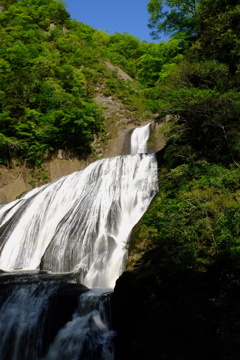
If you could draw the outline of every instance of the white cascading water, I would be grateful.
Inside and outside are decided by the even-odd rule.
[[[0,266],[2,270],[9,271],[15,269],[30,270],[40,268],[55,272],[79,272],[81,282],[90,287],[112,288],[116,280],[122,271],[124,256],[126,252],[126,243],[132,228],[138,221],[146,210],[157,190],[157,166],[154,154],[136,154],[104,159],[93,163],[84,170],[62,178],[46,186],[33,190],[33,195],[29,193],[15,204],[8,212],[3,205],[0,211],[6,215],[2,217]]]
[[[90,360],[94,359],[103,360],[113,360],[114,351],[113,346],[112,339],[115,334],[114,331],[109,330],[108,318],[106,315],[108,298],[98,293],[90,291],[80,296],[79,300],[79,304],[72,318],[64,328],[60,330],[50,348],[44,360],[56,360],[77,359]]]
[[[6,272],[20,272],[38,269],[60,274],[65,273],[74,273],[79,281],[90,288],[111,289],[122,272],[127,252],[127,242],[133,227],[143,215],[158,190],[157,162],[154,154],[146,154],[150,124],[133,131],[131,143],[131,154],[97,161],[93,163],[84,170],[69,175],[27,193],[20,199],[0,207],[0,268]],[[113,360],[114,353],[111,343],[114,335],[106,321],[102,307],[103,302],[97,300],[99,296],[88,292],[80,297],[80,305],[66,326],[60,329],[53,342],[44,356],[41,341],[41,328],[38,324],[44,317],[44,311],[56,285],[48,281],[45,287],[45,282],[28,286],[17,285],[0,309],[0,322],[4,323],[4,329],[0,327],[0,360],[31,360],[80,359]],[[28,311],[32,314],[30,323],[22,319],[28,317]],[[89,301],[92,305],[86,313],[86,305]],[[91,353],[98,354],[92,357]],[[28,307],[33,307],[32,312]]]
[[[15,286],[11,294],[1,307],[0,316],[0,360],[33,360],[40,359],[40,356],[42,347],[44,318],[45,318],[50,296],[53,294],[56,288],[56,284],[43,283],[41,284],[33,284],[29,286],[23,286],[19,285]]]
[[[149,136],[151,123],[148,124],[140,128],[136,128],[133,132],[131,138],[131,145],[130,143],[131,153],[132,155],[142,153],[147,153],[147,143]]]

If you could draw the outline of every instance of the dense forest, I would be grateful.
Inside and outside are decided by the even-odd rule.
[[[166,147],[158,153],[159,169],[159,192],[149,209],[135,229],[129,247],[128,271],[118,280],[114,300],[115,326],[119,329],[118,359],[237,359],[239,347],[240,284],[238,278],[240,271],[240,172],[238,164],[240,156],[240,6],[238,0],[150,0],[148,4],[150,28],[155,39],[164,32],[170,36],[168,41],[148,43],[128,34],[106,34],[71,19],[63,3],[55,0],[0,0],[0,47],[0,163],[8,166],[14,158],[33,167],[39,166],[58,149],[66,149],[76,156],[83,157],[93,152],[92,142],[95,135],[104,136],[105,128],[103,112],[93,97],[99,85],[106,96],[115,95],[131,110],[140,113],[147,110],[155,114],[156,121],[162,124],[161,130],[165,137]],[[123,82],[107,70],[105,63],[106,59],[132,76],[133,82]]]
[[[167,62],[161,66],[158,61],[159,68],[154,80],[149,76],[145,89],[149,107],[159,114],[159,121],[170,113],[170,119],[163,127],[167,144],[159,154],[160,172],[159,182],[160,190],[150,210],[145,216],[135,235],[133,248],[138,246],[137,239],[141,239],[138,252],[147,250],[156,257],[155,261],[158,272],[165,266],[170,267],[173,272],[175,268],[205,271],[211,266],[227,259],[227,264],[239,269],[240,261],[239,254],[240,246],[239,209],[239,186],[240,174],[238,165],[240,152],[239,130],[240,102],[240,60],[240,6],[237,1],[202,1],[198,2],[176,1],[169,1],[172,5],[168,14],[156,17],[156,5],[161,10],[161,1],[152,0],[149,5],[152,16],[151,26],[156,29],[154,34],[164,30],[175,33],[169,42],[181,38],[182,42],[178,43],[179,53],[174,58],[174,63]],[[195,3],[196,9],[194,14],[188,9],[179,10],[184,18],[190,17],[185,30],[175,28],[180,15],[176,16],[174,5],[180,3],[190,6]],[[148,264],[147,253],[145,253],[143,262]],[[150,57],[147,53],[144,58],[150,62]],[[147,238],[146,249],[143,244]]]

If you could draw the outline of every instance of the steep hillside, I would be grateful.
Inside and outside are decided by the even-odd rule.
[[[130,35],[117,34],[110,36],[81,23],[72,20],[61,2],[50,0],[6,1],[0,0],[1,9],[0,18],[1,27],[0,34],[1,43],[0,102],[0,140],[1,188],[0,195],[2,203],[13,200],[23,192],[43,183],[82,168],[95,159],[122,153],[124,145],[124,137],[129,130],[145,121],[149,121],[150,117],[142,89],[136,82],[136,61],[143,53],[146,45]]]

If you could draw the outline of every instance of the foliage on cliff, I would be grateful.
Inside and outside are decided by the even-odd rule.
[[[144,255],[139,262],[143,261],[143,266],[150,266],[159,275],[155,278],[156,282],[162,276],[168,276],[172,273],[188,269],[193,271],[207,271],[209,267],[226,265],[235,268],[240,268],[240,259],[239,255],[240,249],[240,205],[239,200],[240,192],[239,188],[240,176],[240,168],[233,168],[227,169],[219,165],[211,165],[204,160],[195,165],[183,164],[167,172],[160,170],[159,194],[153,202],[150,209],[143,218],[135,234],[135,242],[130,245],[131,251],[135,248],[135,254]],[[138,237],[142,239],[140,244],[136,241]]]
[[[20,157],[33,165],[39,164],[47,153],[60,148],[65,148],[73,151],[77,154],[87,154],[91,151],[90,144],[93,138],[93,134],[101,129],[102,120],[101,112],[92,98],[90,89],[87,83],[84,65],[88,63],[99,63],[92,48],[91,34],[95,31],[87,26],[70,21],[69,15],[61,3],[56,1],[33,0],[21,1],[1,2],[5,10],[0,14],[1,30],[0,34],[1,42],[1,82],[1,120],[0,124],[1,138],[1,161],[5,162],[12,157]]]
[[[169,134],[169,145],[168,149],[169,159],[178,157],[178,162],[190,161],[189,155],[191,151],[191,159],[206,159],[207,161],[221,163],[225,165],[232,163],[237,163],[240,155],[239,126],[240,98],[239,94],[240,86],[239,68],[240,52],[240,30],[239,26],[240,12],[238,1],[210,1],[202,0],[199,6],[198,15],[201,30],[197,38],[192,43],[189,50],[185,52],[184,57],[180,62],[171,68],[168,74],[159,74],[159,78],[155,86],[147,90],[152,109],[162,116],[166,114],[176,115],[175,119],[174,128]],[[182,159],[177,155],[180,147]]]
[[[100,88],[105,96],[114,95],[123,102],[127,109],[141,115],[146,106],[146,102],[143,88],[155,84],[159,73],[166,64],[174,64],[178,62],[184,49],[187,45],[184,39],[171,39],[169,43],[163,42],[158,44],[142,42],[130,34],[120,34],[108,35],[76,21],[72,21],[62,2],[54,0],[13,0],[9,1],[1,0],[0,29],[1,54],[0,69],[0,163],[8,165],[14,157],[33,166],[38,166],[53,153],[60,148],[70,151],[72,154],[83,157],[91,153],[94,136],[103,130],[104,124],[101,109],[94,99],[95,90]],[[123,81],[106,67],[105,60],[110,61],[128,73],[136,82]]]
[[[152,29],[152,37],[158,38],[160,33],[163,32],[166,34],[172,34],[183,31],[187,33],[188,36],[194,36],[198,33],[199,29],[199,19],[198,6],[201,1],[195,0],[150,0],[148,3],[148,10],[150,15],[149,28]]]
[[[163,78],[183,57],[183,53],[189,46],[189,41],[181,34],[170,39],[169,42],[147,43],[129,34],[116,33],[112,35],[99,31],[76,21],[70,20],[70,16],[61,1],[53,0],[1,0],[0,29],[1,56],[0,69],[0,163],[7,164],[15,157],[33,166],[41,164],[44,159],[60,148],[82,157],[89,154],[92,150],[91,144],[95,135],[103,130],[104,124],[101,108],[94,100],[95,92],[100,90],[106,96],[114,95],[123,102],[127,109],[141,116],[147,105],[145,90],[154,86],[158,81],[160,73]],[[125,71],[134,81],[123,81],[117,76],[116,71],[107,69],[106,60]],[[151,100],[148,106],[151,110]]]
[[[131,251],[135,248],[134,252],[136,259],[132,258],[132,264],[140,264],[158,279],[170,272],[189,269],[193,271],[207,271],[211,267],[220,264],[236,269],[240,269],[239,224],[240,209],[239,204],[239,189],[240,129],[239,125],[240,107],[240,79],[239,75],[240,45],[240,9],[238,1],[212,0],[201,0],[198,7],[199,34],[186,48],[179,61],[174,64],[163,66],[154,85],[145,87],[151,108],[159,113],[159,119],[170,113],[171,119],[164,128],[167,143],[164,150],[159,153],[160,170],[159,193],[135,233]],[[184,38],[189,37],[181,33]]]
[[[83,157],[92,151],[91,145],[95,135],[104,129],[103,118],[101,109],[94,99],[95,92],[100,88],[106,96],[115,95],[132,111],[145,110],[143,95],[138,90],[135,84],[119,79],[114,72],[108,71],[104,61],[109,60],[116,65],[122,66],[130,75],[135,76],[136,70],[136,59],[145,52],[144,45],[137,39],[130,35],[115,34],[111,36],[76,21],[70,20],[70,16],[61,1],[53,0],[13,0],[9,1],[1,0],[0,29],[0,135],[0,163],[7,164],[14,158],[26,162],[31,166],[39,165],[49,155],[60,148],[70,151],[75,155]]]

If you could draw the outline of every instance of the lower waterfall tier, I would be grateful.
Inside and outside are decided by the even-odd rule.
[[[55,360],[78,359],[91,360],[95,359],[102,360],[114,360],[114,351],[112,341],[115,334],[110,328],[109,311],[109,294],[90,291],[84,286],[76,283],[64,276],[55,276],[40,272],[41,273],[0,273],[0,287],[1,291],[0,300],[0,360]]]

